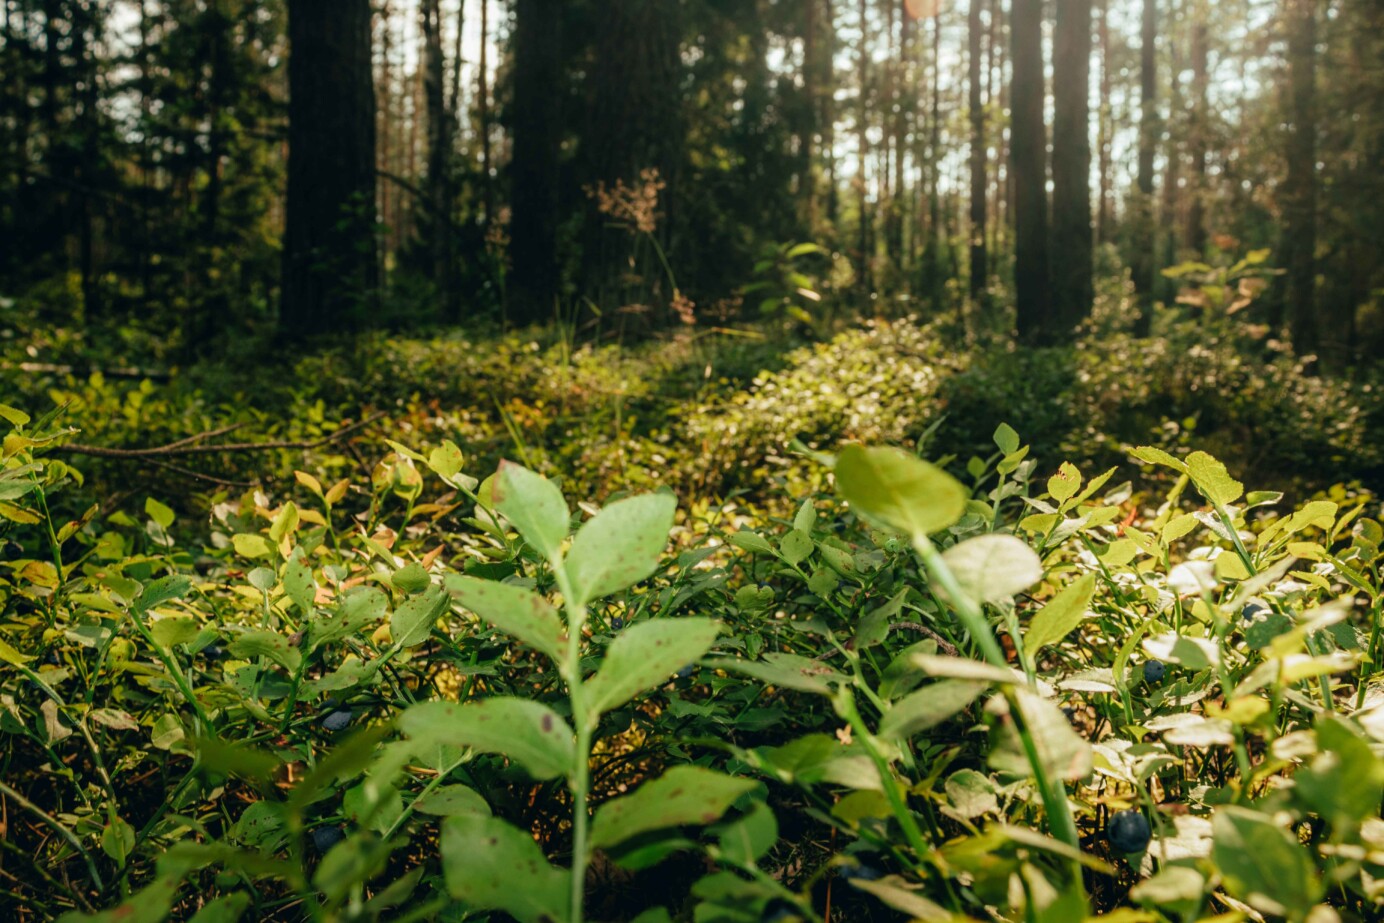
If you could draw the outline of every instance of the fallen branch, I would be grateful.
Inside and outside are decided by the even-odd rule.
[[[339,429],[319,439],[307,441],[278,441],[211,444],[194,444],[211,437],[224,434],[239,425],[205,433],[160,446],[146,448],[124,449],[72,443],[57,447],[54,451],[88,456],[121,459],[138,459],[210,454],[246,453],[282,449],[308,450],[336,441],[381,419],[386,414],[379,412],[369,417]]]

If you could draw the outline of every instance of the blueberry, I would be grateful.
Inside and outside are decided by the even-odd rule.
[[[1143,675],[1146,682],[1153,684],[1160,683],[1166,674],[1167,668],[1165,664],[1157,660],[1148,660],[1143,667]]]
[[[861,863],[841,867],[838,873],[839,877],[846,880],[855,880],[870,881],[879,879],[883,875],[879,870]]]
[[[310,837],[313,845],[317,852],[324,854],[346,838],[343,828],[339,826],[328,826],[326,827],[319,827],[311,831]]]
[[[353,718],[353,712],[349,709],[340,709],[329,714],[322,720],[322,727],[327,730],[334,732],[342,730],[350,724]]]
[[[224,649],[219,644],[209,644],[201,649],[200,653],[207,661],[215,661],[221,659],[224,655]]]
[[[695,664],[689,664],[677,672],[676,678],[681,679],[687,679],[692,676],[695,668]]]
[[[625,620],[621,617],[612,617],[610,621],[610,626],[612,630],[619,630],[623,628],[625,624]]]
[[[1151,838],[1151,829],[1148,821],[1140,811],[1128,810],[1112,815],[1107,824],[1107,838],[1116,851],[1127,854],[1140,853],[1148,846]]]
[[[776,897],[766,903],[761,916],[762,923],[785,923],[804,919],[796,904],[783,898]]]
[[[1243,608],[1241,612],[1242,619],[1247,622],[1252,621],[1261,614],[1268,611],[1268,608],[1257,602],[1249,602]]]
[[[1064,706],[1060,709],[1069,722],[1075,722],[1077,719],[1077,711],[1075,707],[1071,706]]]

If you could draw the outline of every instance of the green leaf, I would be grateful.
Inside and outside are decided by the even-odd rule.
[[[208,901],[189,919],[189,923],[236,923],[248,908],[251,902],[250,895],[243,891],[237,891]]]
[[[633,793],[604,803],[597,809],[591,829],[591,847],[597,848],[609,847],[644,833],[675,826],[713,823],[742,795],[756,787],[757,783],[747,779],[738,779],[697,766],[674,766],[657,779],[644,783]]]
[[[897,448],[867,448],[853,445],[846,447],[839,455],[834,469],[839,492],[861,514],[912,537],[925,536],[952,525],[963,515],[969,494],[960,483],[940,469]]]
[[[1377,815],[1380,802],[1384,797],[1384,764],[1373,752],[1368,741],[1339,716],[1323,714],[1316,721],[1317,753],[1308,767],[1294,773],[1292,793],[1339,832],[1356,829],[1364,819]]]
[[[1317,899],[1320,891],[1311,854],[1294,837],[1264,814],[1239,806],[1223,806],[1216,812],[1212,826],[1213,843],[1211,857],[1222,875],[1224,887],[1230,894],[1266,914],[1302,919]]]
[[[176,644],[186,643],[196,638],[200,629],[196,620],[190,617],[171,617],[157,620],[150,625],[150,632],[157,644],[166,649]]]
[[[1063,462],[1056,474],[1049,478],[1047,487],[1050,495],[1060,504],[1076,495],[1080,489],[1082,478],[1078,469],[1069,462]]]
[[[1187,473],[1187,465],[1164,450],[1148,446],[1140,446],[1131,451],[1130,455],[1137,460],[1150,464],[1161,465],[1182,473]]]
[[[728,861],[742,865],[751,865],[768,853],[778,840],[778,824],[773,811],[763,802],[755,801],[747,813],[717,830],[719,848]]]
[[[274,547],[264,536],[256,533],[238,533],[232,537],[232,543],[237,554],[250,559],[274,555]]]
[[[440,587],[432,586],[427,591],[409,598],[397,607],[390,620],[391,636],[394,644],[404,648],[413,647],[427,640],[435,623],[449,608],[449,595]]]
[[[339,603],[335,612],[329,616],[313,620],[314,642],[319,644],[357,633],[365,626],[383,619],[388,607],[388,597],[379,588],[371,586],[356,586],[348,590],[339,597]]]
[[[491,811],[484,799],[472,789],[464,785],[454,784],[441,786],[414,802],[414,809],[419,812],[432,815],[453,816],[464,814],[474,814],[489,815]]]
[[[505,755],[520,763],[535,779],[544,780],[569,774],[575,765],[575,749],[572,731],[561,717],[541,703],[510,697],[497,697],[460,704],[440,701],[425,702],[408,707],[399,717],[399,727],[420,749],[447,746]]]
[[[942,556],[956,578],[963,592],[977,603],[993,603],[1007,600],[1042,579],[1044,571],[1038,555],[1023,541],[1011,535],[995,534],[984,534],[963,541],[947,549]]]
[[[459,575],[449,575],[444,584],[456,601],[505,633],[546,654],[557,664],[565,662],[566,629],[555,608],[540,595],[523,587]]]
[[[741,530],[729,536],[728,541],[737,548],[755,554],[778,555],[770,543],[760,535],[751,531]]]
[[[1000,423],[993,434],[993,441],[1004,455],[1009,455],[1017,451],[1020,445],[1020,438],[1016,431],[1007,423]]]
[[[173,600],[183,598],[192,588],[192,582],[189,577],[182,575],[170,575],[146,584],[134,602],[135,609],[139,612],[146,612]]]
[[[522,923],[556,923],[569,919],[570,871],[552,867],[531,835],[493,817],[474,814],[452,816],[443,822],[440,844],[444,876],[449,895],[465,903],[470,910],[501,910]]]
[[[1091,772],[1093,760],[1090,744],[1073,730],[1070,723],[1056,704],[1020,687],[1016,692],[1025,724],[1036,749],[1041,763],[1049,778],[1076,781],[1086,778]],[[995,731],[997,738],[989,756],[989,766],[1000,771],[1026,777],[1032,772],[1025,748],[1011,720],[998,726]],[[992,703],[1005,701],[997,697]]]
[[[260,656],[265,656],[291,672],[296,671],[301,663],[301,653],[297,648],[291,645],[288,638],[271,631],[259,630],[245,633],[236,638],[229,646],[230,653],[239,658],[250,659]]]
[[[427,571],[418,562],[413,562],[395,571],[391,579],[392,585],[397,589],[408,594],[418,593],[430,586],[431,581]]]
[[[780,541],[780,553],[784,561],[791,565],[796,565],[807,559],[815,548],[815,544],[809,535],[794,528]]]
[[[711,619],[693,617],[656,619],[635,624],[621,632],[610,645],[598,672],[585,683],[585,695],[593,720],[601,713],[617,708],[641,692],[662,685],[677,671],[702,657],[712,646],[721,628],[721,623]]]
[[[823,663],[804,656],[786,653],[776,652],[765,655],[762,661],[722,658],[708,661],[706,665],[712,668],[734,671],[753,677],[769,685],[830,696],[832,692],[830,682],[846,682],[848,677]]]
[[[171,526],[175,518],[175,514],[171,508],[153,498],[146,498],[144,509],[147,515],[159,526],[166,529]]]
[[[1060,641],[1086,618],[1095,592],[1096,584],[1095,574],[1086,574],[1060,591],[1033,617],[1024,636],[1026,651],[1031,658],[1036,658],[1037,653],[1046,646]]]
[[[19,427],[23,426],[29,423],[31,418],[28,414],[18,409],[6,404],[0,403],[0,417],[2,417],[14,426]]]
[[[1202,451],[1190,453],[1186,460],[1187,471],[1199,491],[1211,502],[1222,506],[1232,503],[1243,495],[1243,484],[1230,476],[1224,464]]]
[[[4,640],[0,640],[0,659],[14,666],[20,666],[35,659],[33,655],[26,655],[19,651]]]
[[[880,737],[905,741],[920,732],[946,721],[970,705],[990,684],[985,682],[958,680],[943,680],[924,687],[900,699],[882,716],[878,733]]]
[[[314,613],[317,588],[311,568],[300,550],[295,549],[295,553],[285,565],[283,573],[283,585],[289,597],[305,616],[310,616]]]
[[[608,505],[579,529],[574,539],[565,564],[567,575],[576,598],[572,603],[580,605],[629,587],[653,574],[668,540],[676,508],[676,498],[670,494],[656,493],[627,498]]]
[[[501,461],[492,489],[492,497],[498,510],[512,523],[527,543],[550,561],[559,558],[562,544],[567,536],[570,519],[570,512],[560,491],[551,481],[528,469],[508,461]]]
[[[116,816],[110,820],[103,829],[101,837],[102,850],[118,864],[123,867],[126,858],[134,848],[136,836],[136,832],[131,824]]]
[[[973,769],[961,769],[946,779],[945,791],[955,810],[962,816],[968,819],[973,819],[985,814],[998,811],[999,803],[995,783],[987,776]]]

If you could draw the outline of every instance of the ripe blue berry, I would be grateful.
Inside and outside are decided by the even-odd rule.
[[[317,852],[324,854],[336,845],[345,839],[345,834],[342,828],[338,826],[329,826],[325,827],[319,827],[311,831],[310,837],[313,845]]]
[[[610,626],[612,630],[619,630],[623,628],[625,624],[625,620],[621,617],[612,617],[610,621]]]
[[[695,666],[694,664],[689,664],[678,671],[676,675],[677,679],[685,679],[690,678],[693,674]]]
[[[841,867],[838,874],[842,879],[849,880],[853,879],[867,881],[878,880],[883,874],[877,869],[862,863],[854,865],[849,865]]]
[[[1148,660],[1143,667],[1143,675],[1146,682],[1153,684],[1161,682],[1166,674],[1167,668],[1163,662],[1156,660]]]
[[[353,712],[349,709],[340,709],[329,714],[322,720],[322,727],[327,730],[334,732],[342,730],[350,724],[353,718]]]
[[[1249,602],[1243,608],[1241,614],[1242,619],[1247,622],[1252,621],[1261,614],[1268,611],[1266,607],[1259,603],[1255,602]]]
[[[1107,824],[1107,838],[1116,851],[1127,854],[1140,853],[1148,846],[1151,838],[1151,829],[1148,821],[1140,811],[1128,810],[1112,815]]]

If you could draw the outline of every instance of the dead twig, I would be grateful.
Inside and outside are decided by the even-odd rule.
[[[186,477],[204,481],[221,486],[237,488],[249,488],[261,486],[259,481],[239,481],[229,480],[210,475],[155,458],[150,458],[150,463]]]
[[[57,447],[54,451],[97,457],[124,459],[138,459],[210,454],[247,453],[280,449],[308,450],[336,441],[381,419],[386,414],[379,412],[367,418],[343,427],[319,439],[306,441],[278,441],[231,443],[206,445],[192,443],[218,433],[201,434],[161,446],[131,449],[123,449],[72,443]]]

